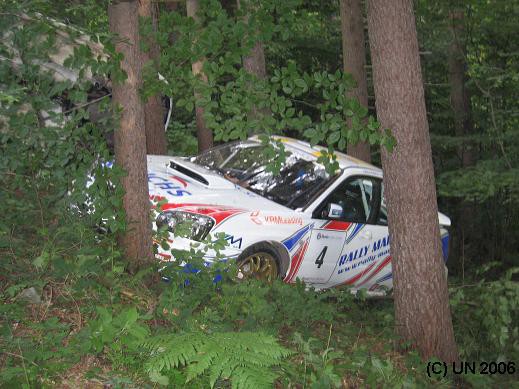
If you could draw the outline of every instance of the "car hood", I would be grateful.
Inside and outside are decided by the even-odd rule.
[[[226,179],[219,174],[203,167],[190,162],[183,158],[177,157],[149,155],[147,160],[148,166],[148,182],[150,197],[160,200],[165,198],[168,203],[178,204],[227,206],[235,208],[270,211],[270,210],[291,212],[292,210],[258,195]]]

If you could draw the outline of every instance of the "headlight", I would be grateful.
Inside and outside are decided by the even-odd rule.
[[[214,225],[214,220],[207,216],[180,211],[164,211],[157,216],[156,221],[157,229],[167,225],[168,231],[182,235],[187,234],[189,238],[198,241],[202,241],[210,231]]]

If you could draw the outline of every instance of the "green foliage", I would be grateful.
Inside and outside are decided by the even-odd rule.
[[[426,379],[422,360],[414,353],[396,353],[392,301],[373,302],[355,298],[347,290],[313,291],[301,283],[290,286],[278,281],[269,286],[255,281],[235,282],[236,265],[221,262],[205,270],[200,248],[174,254],[192,264],[183,268],[179,263],[155,264],[131,277],[116,243],[117,233],[126,227],[121,210],[120,168],[108,168],[102,163],[114,160],[103,138],[115,126],[110,111],[102,121],[92,122],[88,102],[95,80],[124,80],[107,28],[106,0],[90,0],[82,2],[32,0],[23,2],[5,1],[0,4],[0,186],[0,387],[87,386],[91,377],[107,385],[143,387],[158,384],[179,387],[257,387],[279,385],[287,387],[434,387],[451,385],[451,381]],[[392,149],[394,140],[358,102],[345,97],[354,80],[341,72],[337,9],[333,2],[290,0],[240,1],[241,8],[231,13],[214,0],[205,0],[198,21],[185,17],[182,11],[161,14],[157,37],[163,49],[158,67],[169,83],[158,80],[154,69],[147,67],[144,96],[159,92],[173,97],[175,106],[168,136],[170,154],[183,155],[196,153],[194,108],[203,107],[205,120],[218,142],[244,138],[252,134],[287,134],[330,146],[318,159],[331,170],[337,169],[332,152],[360,140]],[[486,251],[472,250],[472,263],[498,259],[510,263],[517,259],[517,81],[516,23],[509,23],[517,9],[516,4],[470,3],[472,34],[466,45],[476,134],[453,138],[453,119],[449,107],[445,51],[449,38],[445,17],[451,3],[419,1],[418,18],[424,48],[434,53],[424,59],[427,95],[435,157],[440,172],[439,193],[447,197],[459,197],[481,205],[472,211],[485,221],[478,230],[486,238],[489,228],[495,231]],[[518,291],[513,268],[502,277],[477,275],[472,285],[452,288],[452,303],[457,337],[463,358],[470,360],[512,360],[518,357]],[[259,39],[265,47],[269,77],[260,80],[244,71],[241,62]],[[78,77],[65,81],[43,65],[67,43],[72,50],[61,64]],[[481,161],[469,168],[461,168],[455,151],[463,142],[478,150]],[[273,170],[279,170],[284,145],[276,142],[270,152]],[[206,80],[192,75],[191,63],[201,59]],[[494,377],[472,384],[507,386]],[[109,230],[104,235],[92,228],[102,221]],[[79,381],[71,384],[64,379],[79,370]],[[224,247],[222,237],[209,245],[217,251]],[[100,100],[100,111],[109,109],[109,97]],[[151,35],[150,25],[143,24],[143,33]],[[31,302],[26,296],[29,292],[39,298]]]
[[[186,124],[175,120],[172,120],[166,134],[169,146],[168,151],[168,155],[174,155],[183,156],[196,155],[198,151],[198,145],[196,135],[196,128],[194,122]]]
[[[308,379],[311,384],[310,388],[336,388],[341,387],[341,376],[336,370],[335,363],[344,358],[344,354],[329,347],[317,353],[313,344],[319,342],[316,338],[311,338],[305,340],[297,331],[294,335],[294,342],[303,357],[304,369],[304,380]],[[330,337],[332,327],[330,324]]]
[[[519,127],[517,111],[519,70],[517,35],[519,31],[517,23],[519,4],[516,0],[508,1],[501,4],[494,2],[454,2],[441,0],[435,2],[417,1],[417,21],[419,36],[423,53],[424,83],[435,165],[438,176],[438,192],[442,198],[441,205],[445,212],[452,217],[455,228],[453,232],[454,244],[451,259],[450,274],[460,274],[465,271],[472,272],[488,261],[500,261],[506,266],[514,266],[519,239],[518,208],[519,156]],[[460,56],[466,63],[464,89],[468,96],[468,115],[463,135],[455,127],[454,113],[452,109],[449,63],[449,47],[455,39],[462,49]],[[472,154],[472,160],[468,165],[461,160],[460,149]],[[494,233],[486,233],[482,228],[470,228],[491,223]],[[450,15],[453,11],[465,16],[453,22]],[[460,26],[457,36],[453,36],[452,27],[454,22]],[[459,212],[461,200],[471,212]],[[461,229],[465,230],[463,236],[457,236]],[[463,257],[463,261],[458,261],[458,256]]]
[[[460,351],[464,359],[489,360],[501,361],[516,360],[519,355],[519,284],[511,278],[519,271],[518,267],[509,269],[501,279],[490,281],[482,277],[490,268],[500,263],[490,263],[479,271],[480,279],[473,284],[454,288],[451,299],[451,303],[454,310],[454,321],[458,334],[468,334],[460,337]]]
[[[149,352],[150,358],[146,363],[145,368],[152,378],[161,377],[162,371],[186,366],[186,383],[203,375],[207,376],[210,387],[214,387],[217,380],[230,379],[233,388],[256,388],[271,387],[277,375],[271,371],[271,367],[280,363],[281,359],[290,356],[290,351],[279,345],[274,337],[262,333],[238,332],[228,333],[198,333],[176,334],[161,336],[150,339],[143,343],[143,348]],[[167,385],[167,381],[162,382]]]
[[[241,66],[242,58],[248,54],[259,39],[267,48],[274,39],[286,39],[290,33],[290,24],[286,25],[281,22],[295,23],[295,17],[291,9],[302,5],[298,0],[283,3],[267,1],[252,5],[247,2],[240,2],[240,9],[235,11],[235,15],[229,15],[216,0],[201,1],[201,7],[197,20],[183,16],[181,12],[161,13],[157,35],[157,40],[163,49],[160,64],[160,72],[169,82],[162,82],[151,72],[146,79],[146,89],[162,91],[165,95],[172,96],[184,125],[190,126],[194,118],[194,107],[203,108],[203,116],[206,126],[213,131],[215,141],[227,141],[237,139],[245,139],[252,134],[281,134],[287,132],[308,138],[313,144],[320,143],[329,145],[331,155],[334,150],[344,150],[347,144],[354,144],[361,140],[391,148],[395,141],[388,132],[379,132],[379,124],[372,118],[364,122],[369,112],[355,100],[348,97],[346,93],[354,84],[353,79],[339,70],[332,72],[321,70],[311,73],[300,70],[300,65],[288,60],[285,65],[274,69],[270,77],[260,79],[249,73]],[[200,60],[203,66],[203,76],[194,76],[190,66]],[[331,171],[337,166],[324,157],[322,161]],[[273,13],[280,15],[278,21],[272,17]],[[247,25],[243,20],[246,14],[248,19]],[[173,35],[176,43],[170,44]]]

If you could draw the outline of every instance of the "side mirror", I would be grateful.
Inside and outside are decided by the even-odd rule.
[[[334,203],[329,203],[326,208],[324,214],[325,212],[325,217],[333,219],[340,219],[342,216],[344,211],[342,206],[338,204]]]

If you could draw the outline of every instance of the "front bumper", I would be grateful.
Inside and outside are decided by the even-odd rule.
[[[194,256],[203,258],[207,265],[219,260],[236,259],[241,254],[242,250],[231,247],[226,247],[218,251],[206,244],[182,237],[173,237],[171,234],[167,242],[170,247],[166,249],[156,242],[157,251],[156,258],[161,261],[178,261],[182,264],[188,263],[190,258]]]

